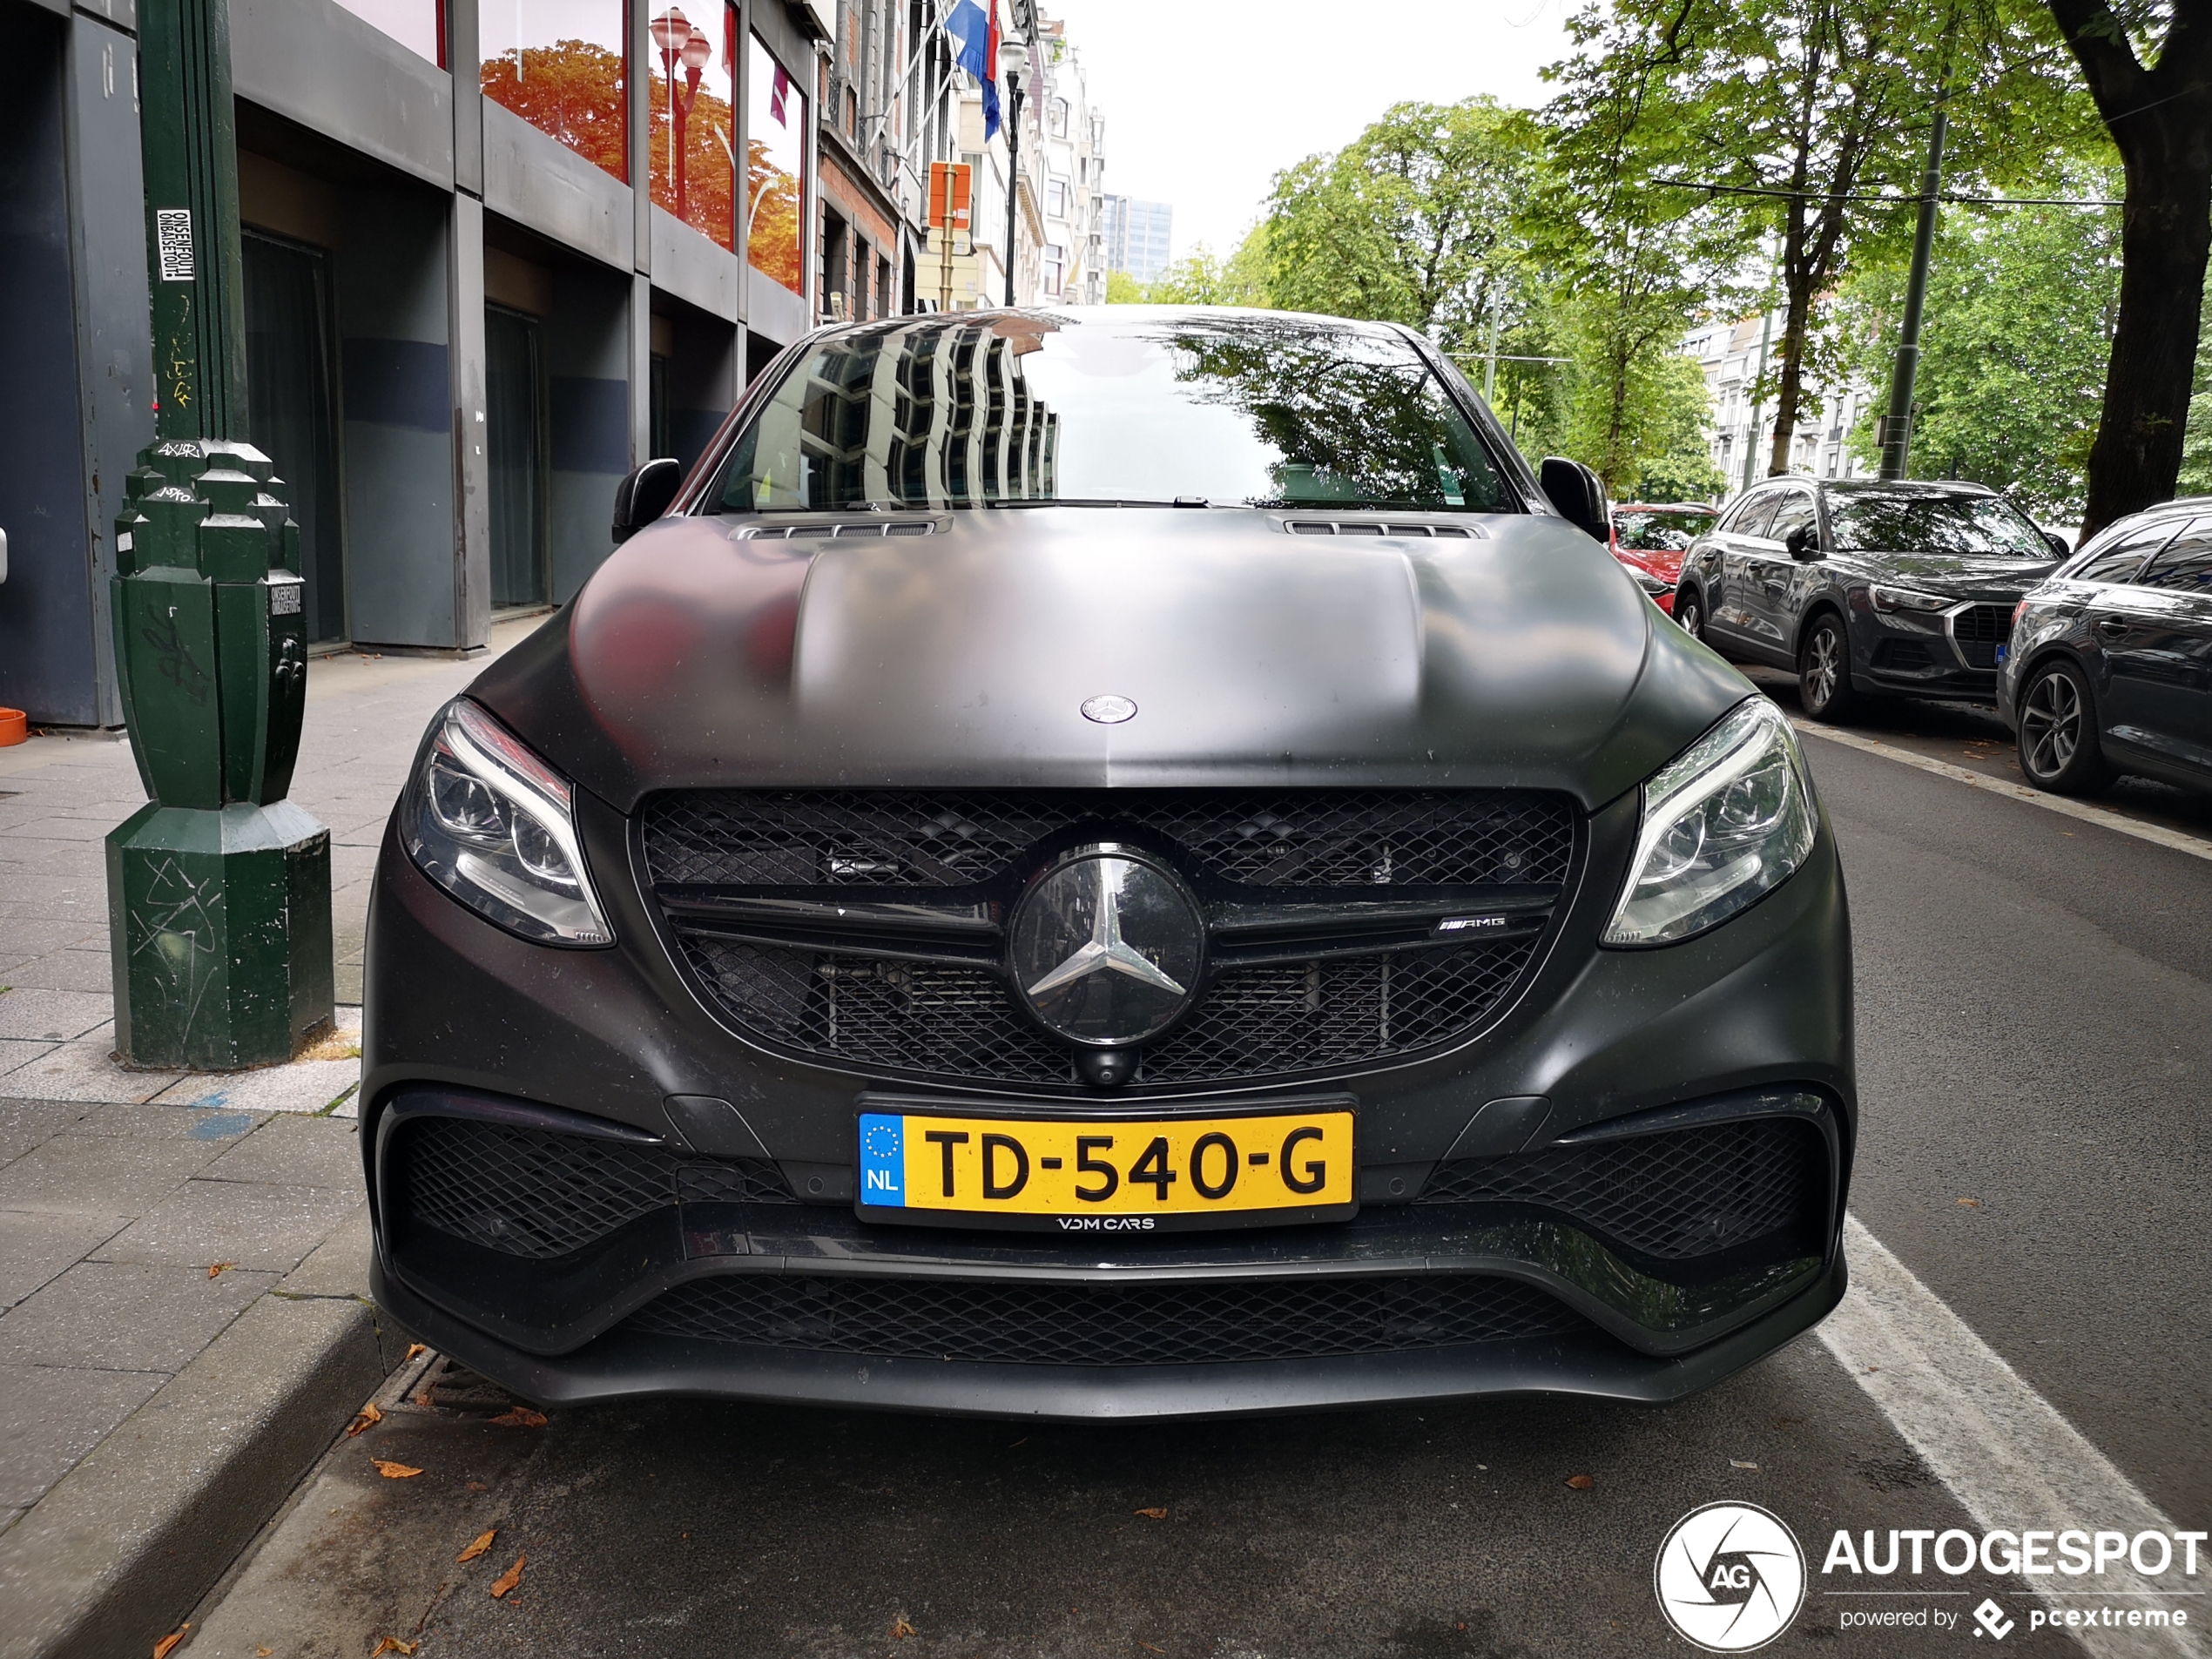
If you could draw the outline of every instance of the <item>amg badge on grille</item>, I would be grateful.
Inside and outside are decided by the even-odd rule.
[[[1204,954],[1204,923],[1195,901],[1171,872],[1129,849],[1102,843],[1070,853],[1030,887],[1015,909],[1009,930],[1012,977],[1024,1002],[1044,1025],[1063,1037],[1089,1047],[1112,1047],[1140,1042],[1162,1031],[1186,1009],[1196,994]]]
[[[1132,718],[1137,711],[1137,705],[1129,698],[1112,693],[1089,698],[1081,704],[1080,711],[1088,720],[1102,724],[1119,724]]]

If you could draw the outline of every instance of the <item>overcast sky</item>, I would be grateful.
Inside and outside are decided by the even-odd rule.
[[[1313,0],[1041,0],[1046,16],[1065,17],[1069,39],[1081,50],[1090,97],[1108,118],[1106,189],[1174,205],[1174,255],[1180,259],[1202,239],[1221,254],[1231,250],[1257,216],[1274,172],[1317,151],[1339,147],[1396,101],[1447,102],[1480,92],[1522,106],[1541,103],[1548,91],[1537,71],[1566,53],[1562,19],[1572,0],[1372,0],[1351,6]]]

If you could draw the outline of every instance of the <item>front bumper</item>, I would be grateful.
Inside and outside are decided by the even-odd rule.
[[[1652,952],[1589,948],[1614,897],[1634,801],[1593,819],[1593,873],[1573,899],[1555,948],[1503,1023],[1461,1049],[1329,1082],[1359,1102],[1362,1213],[1350,1223],[1109,1245],[863,1225],[850,1211],[854,1102],[872,1079],[763,1053],[710,1019],[671,964],[632,882],[603,881],[621,946],[589,953],[542,949],[496,930],[425,880],[388,834],[368,930],[362,1135],[377,1239],[375,1295],[395,1322],[510,1388],[544,1403],[678,1393],[1079,1418],[1232,1413],[1475,1394],[1548,1392],[1656,1401],[1705,1387],[1817,1323],[1843,1292],[1840,1226],[1855,1136],[1848,928],[1840,869],[1825,826],[1806,867],[1744,914],[1699,939]],[[1552,1309],[1541,1328],[1470,1342],[1210,1363],[1021,1363],[847,1349],[679,1334],[651,1311],[699,1285],[934,1285],[1207,1286],[1231,1295],[1298,1277],[1378,1290],[1496,1285]],[[1530,1096],[1550,1103],[1541,1139],[1552,1148],[1654,1114],[1799,1113],[1823,1138],[1821,1192],[1791,1237],[1703,1261],[1651,1260],[1538,1204],[1414,1204],[1485,1102]],[[671,1096],[708,1096],[738,1104],[784,1196],[779,1204],[674,1204],[561,1263],[523,1262],[410,1223],[406,1188],[385,1159],[396,1124],[442,1098],[554,1128],[570,1118],[688,1157],[664,1104]],[[1190,1107],[1219,1113],[1286,1090],[1192,1090]],[[586,844],[619,848],[621,823],[608,813]]]

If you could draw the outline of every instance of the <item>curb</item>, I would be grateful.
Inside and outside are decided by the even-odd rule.
[[[99,1445],[0,1540],[0,1602],[10,1608],[0,1659],[139,1659],[179,1626],[399,1362],[403,1348],[362,1297],[316,1285],[329,1276],[312,1257],[280,1285],[261,1298]]]

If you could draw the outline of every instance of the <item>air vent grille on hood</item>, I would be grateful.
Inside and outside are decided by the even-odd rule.
[[[1486,539],[1486,533],[1478,526],[1468,524],[1437,524],[1420,523],[1387,523],[1363,520],[1350,521],[1295,519],[1285,521],[1289,534],[1305,536],[1343,536]]]
[[[928,536],[938,528],[932,520],[880,520],[745,526],[733,533],[735,539],[771,540],[826,537],[872,537]]]

